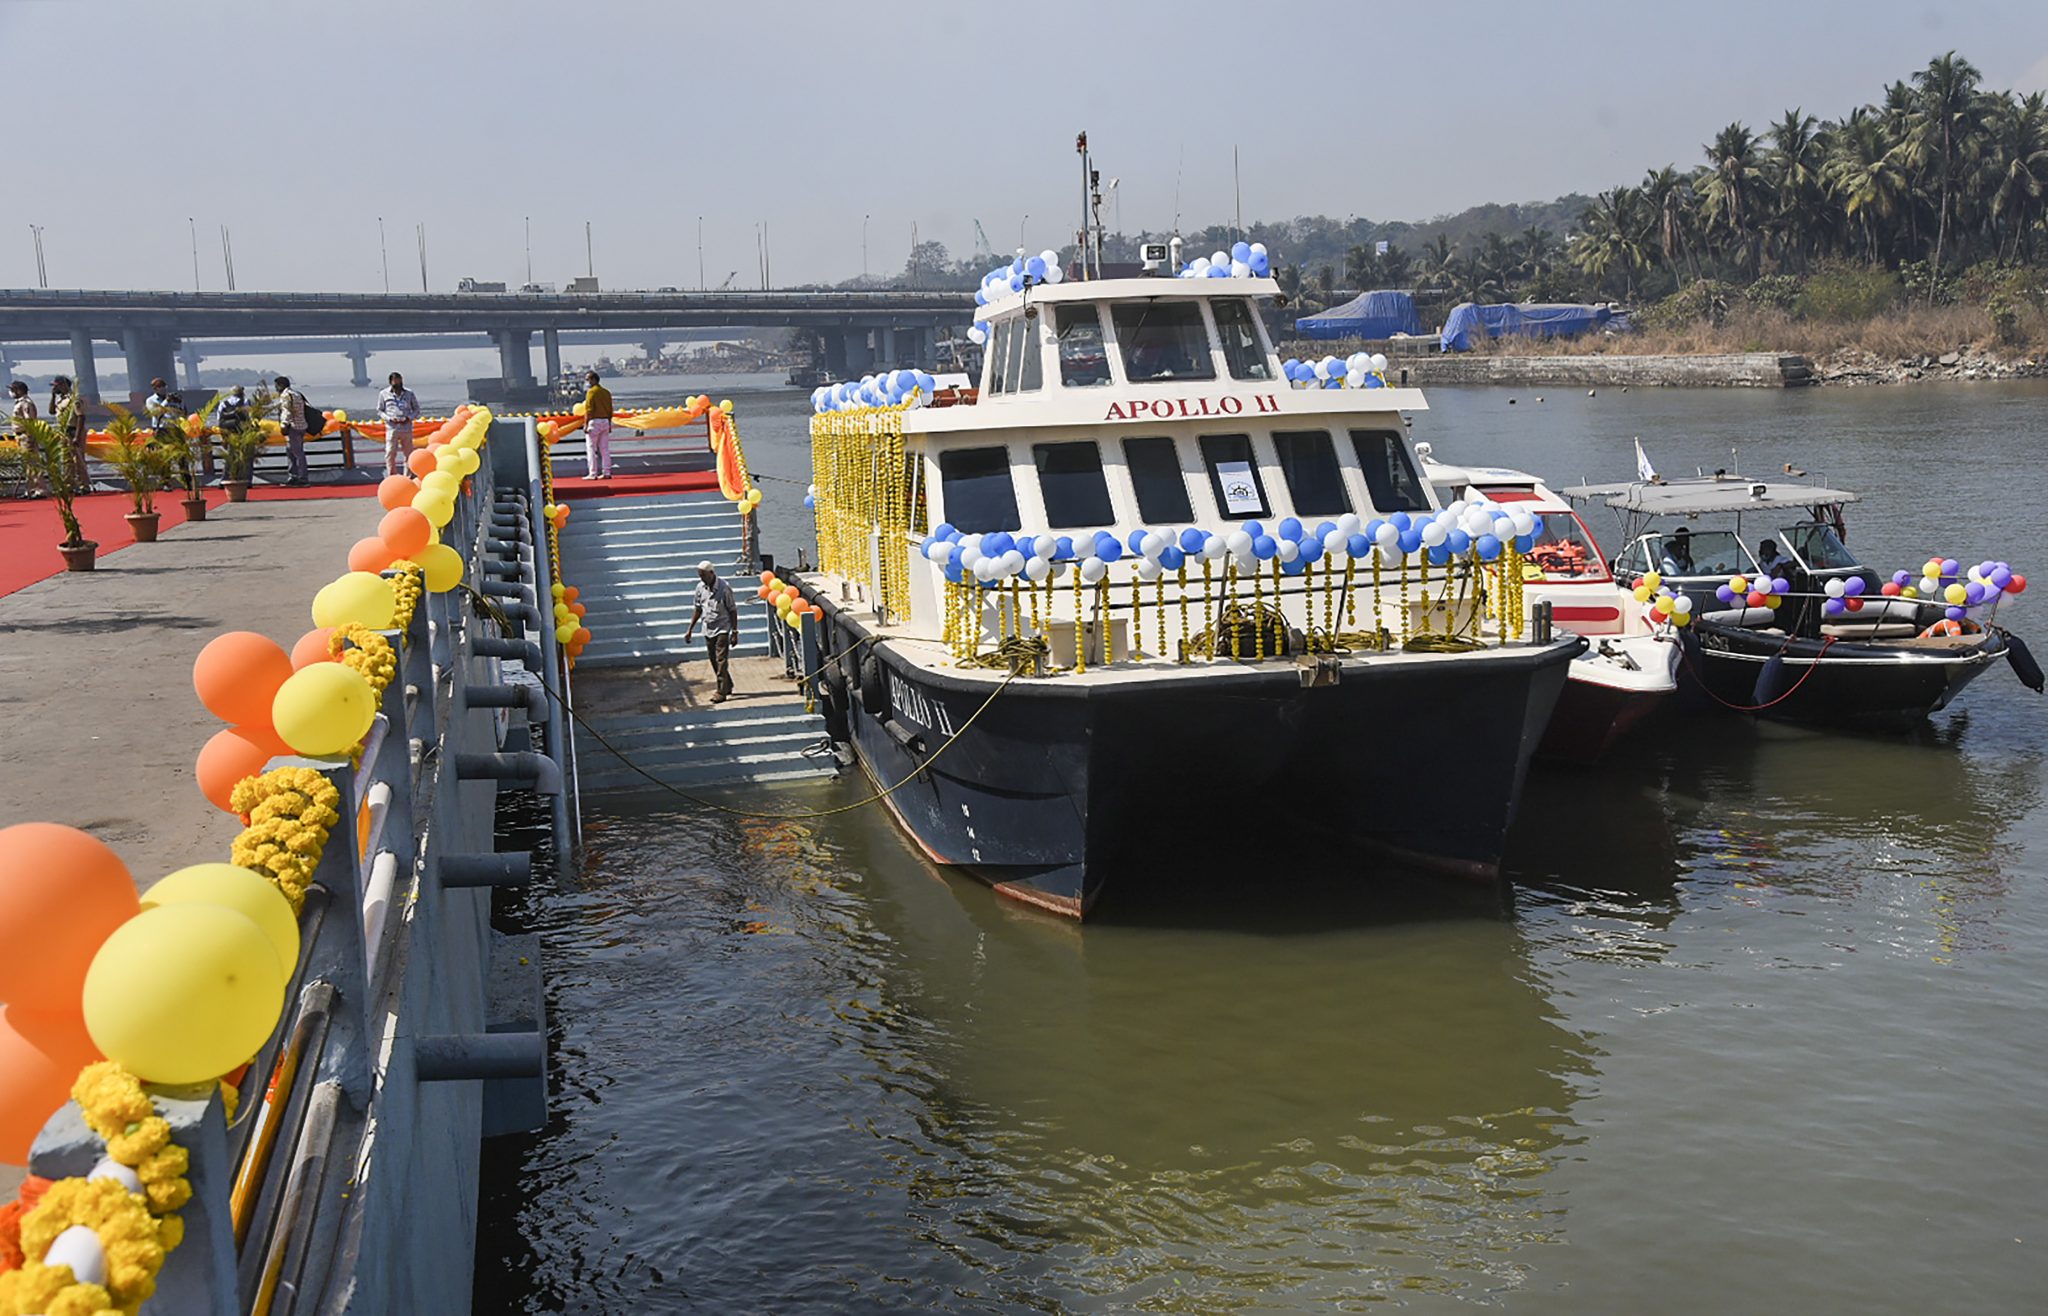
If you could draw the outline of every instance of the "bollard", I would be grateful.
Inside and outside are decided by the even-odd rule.
[[[475,685],[464,692],[467,706],[481,708],[524,708],[530,724],[540,727],[545,725],[548,716],[547,695],[538,684]]]
[[[472,652],[481,657],[519,660],[535,673],[543,670],[539,648],[533,641],[521,639],[510,639],[494,636],[477,636],[472,643]]]
[[[538,1077],[545,1072],[545,1038],[538,1030],[494,1033],[429,1035],[414,1038],[415,1075],[420,1082],[459,1081],[501,1078]]]
[[[528,602],[532,602],[532,593],[527,585],[519,581],[486,579],[481,582],[480,593],[496,598],[508,598]]]
[[[523,851],[485,854],[459,854],[444,856],[438,860],[438,876],[443,888],[506,887],[523,887],[531,882],[531,853]]]
[[[488,754],[458,753],[455,757],[456,773],[459,780],[494,780],[502,782],[530,783],[537,794],[555,795],[561,791],[561,770],[554,760],[533,751],[508,751]]]

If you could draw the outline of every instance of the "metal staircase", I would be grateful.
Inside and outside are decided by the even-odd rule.
[[[688,655],[683,638],[692,610],[698,562],[711,560],[742,600],[740,633],[734,648],[735,655],[767,653],[767,609],[752,605],[756,580],[742,560],[741,520],[731,503],[715,492],[653,494],[634,497],[572,500],[572,514],[560,537],[564,580],[578,586],[592,637],[579,662],[580,667],[636,666],[702,655],[701,646]]]

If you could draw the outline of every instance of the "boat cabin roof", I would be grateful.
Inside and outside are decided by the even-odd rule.
[[[1568,498],[1602,502],[1610,508],[1642,516],[1687,516],[1775,509],[1839,506],[1860,501],[1857,493],[1825,487],[1727,477],[1708,478],[1654,483],[1636,482],[1571,486],[1562,491]]]

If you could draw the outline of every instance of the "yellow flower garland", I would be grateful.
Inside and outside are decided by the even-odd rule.
[[[136,1171],[152,1213],[162,1215],[180,1209],[191,1197],[191,1186],[184,1177],[189,1167],[189,1153],[172,1142],[169,1122],[157,1114],[139,1079],[115,1062],[103,1061],[85,1067],[74,1084],[71,1094],[80,1107],[86,1124],[106,1143],[109,1158]]]
[[[272,879],[298,912],[331,828],[340,822],[340,791],[319,772],[304,768],[280,768],[237,784],[230,799],[231,808],[249,818],[249,826],[236,838],[231,849],[231,862]]]
[[[116,1311],[131,1315],[155,1292],[155,1280],[171,1244],[166,1242],[167,1231],[182,1236],[182,1225],[152,1218],[143,1199],[117,1180],[69,1178],[55,1182],[22,1221],[22,1251],[30,1262],[19,1271],[0,1276],[0,1314],[22,1316],[40,1312],[50,1316],[59,1312],[98,1313]],[[98,1235],[106,1263],[106,1284],[79,1284],[68,1266],[46,1266],[40,1262],[59,1235],[75,1225],[91,1229]]]
[[[411,560],[402,559],[392,564],[397,573],[390,579],[395,602],[392,628],[401,632],[408,630],[417,605],[423,593],[423,570]]]
[[[379,634],[359,624],[347,623],[334,628],[329,640],[329,652],[333,658],[364,677],[380,701],[397,672],[396,654],[391,645]]]

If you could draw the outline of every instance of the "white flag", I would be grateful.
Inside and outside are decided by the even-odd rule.
[[[1657,474],[1646,453],[1639,437],[1635,441],[1636,466],[1639,479],[1646,482],[1655,482],[1658,478]]]

